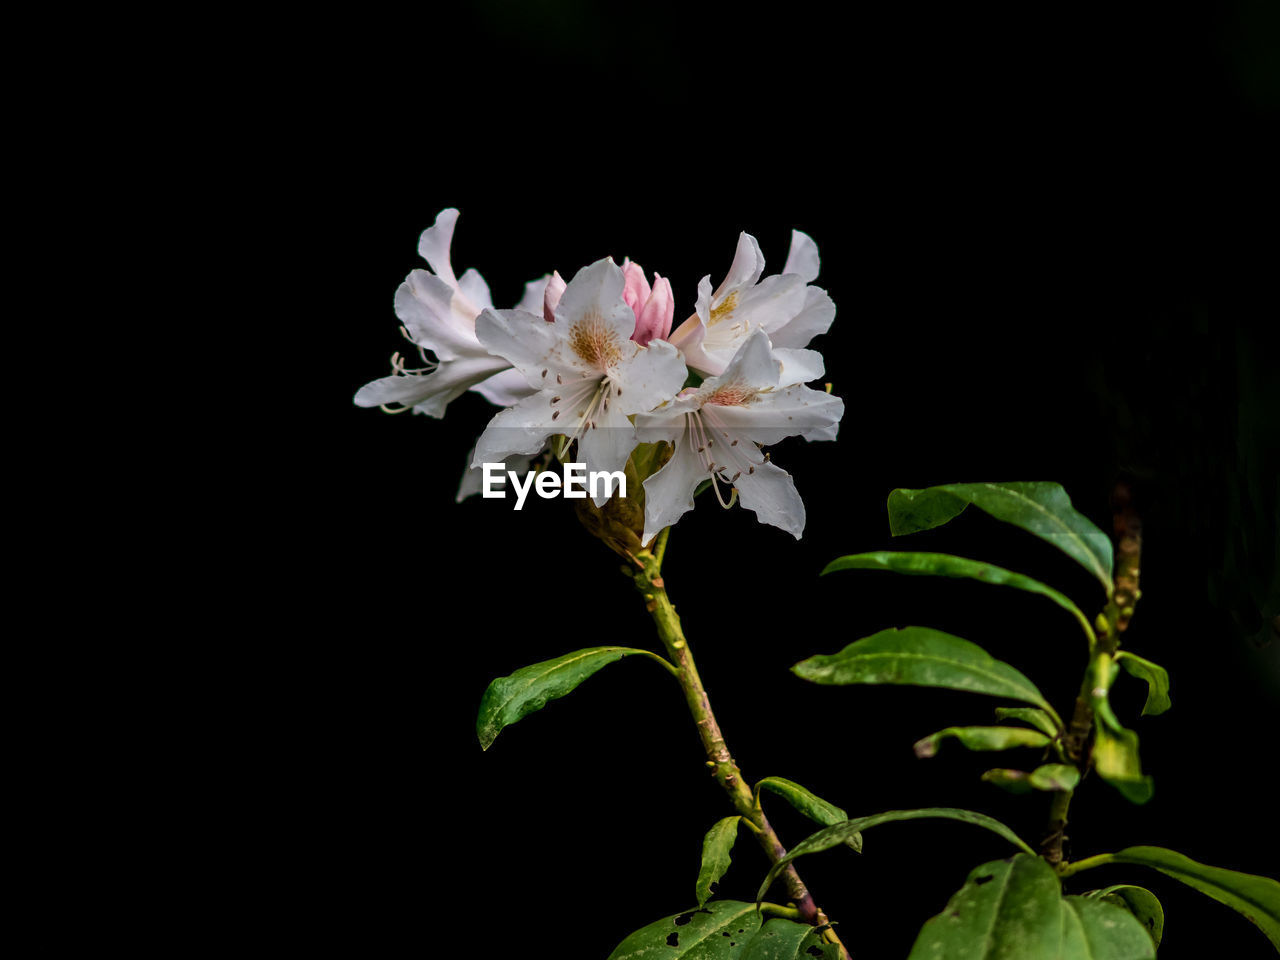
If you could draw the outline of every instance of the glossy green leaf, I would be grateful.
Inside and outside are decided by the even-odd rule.
[[[1055,724],[1052,717],[1043,711],[1035,708],[1015,707],[1002,707],[995,710],[996,718],[1003,720],[1010,719],[1022,721],[1039,730],[1051,738],[1056,737],[1060,731]]]
[[[610,954],[608,960],[647,960],[654,957],[662,957],[668,960],[741,960],[749,942],[760,928],[761,918],[754,903],[724,900],[710,902],[702,909],[690,911],[657,921],[631,934]]]
[[[824,800],[794,781],[779,777],[768,777],[757,783],[756,792],[757,798],[762,790],[767,790],[785,799],[797,810],[813,821],[823,825],[831,825],[848,819],[846,811]],[[848,840],[848,845],[857,852],[862,852],[862,839],[860,835],[856,835]]]
[[[1259,927],[1276,948],[1280,950],[1280,883],[1274,879],[1201,864],[1177,852],[1160,847],[1141,846],[1127,848],[1114,854],[1098,858],[1107,862],[1138,864],[1154,868],[1192,887],[1239,912]]]
[[[1033,770],[1029,776],[1029,783],[1034,789],[1051,792],[1056,791],[1065,792],[1074,790],[1081,778],[1077,767],[1067,764],[1045,764]]]
[[[844,556],[833,561],[824,568],[822,574],[849,569],[884,570],[903,574],[926,575],[973,579],[995,585],[1003,585],[1044,596],[1073,615],[1083,626],[1087,635],[1093,639],[1093,632],[1088,619],[1080,609],[1065,595],[1043,583],[1027,576],[987,563],[948,554],[917,552],[897,552],[882,551]]]
[[[997,519],[1017,526],[1051,543],[1082,565],[1100,581],[1110,597],[1112,593],[1113,552],[1110,538],[1092,522],[1073,508],[1067,494],[1060,484],[1048,482],[1011,482],[1004,483],[949,484],[922,489],[896,489],[889,495],[888,504],[891,531],[894,536],[932,528],[947,522],[972,504]]]
[[[603,646],[580,650],[549,660],[527,666],[508,676],[495,679],[488,687],[482,699],[477,722],[477,734],[482,748],[488,750],[501,730],[545,706],[548,701],[563,697],[603,667],[627,655],[638,654],[657,660],[669,669],[673,669],[664,659],[644,650],[614,646]]]
[[[838,960],[840,950],[836,945],[827,943],[810,925],[776,917],[768,921],[748,945],[740,960]]]
[[[1113,731],[1106,723],[1100,722],[1094,725],[1097,733],[1093,750],[1093,766],[1101,777],[1121,792],[1127,799],[1136,804],[1145,804],[1153,795],[1153,782],[1151,777],[1142,775],[1139,755],[1137,734],[1130,730]]]
[[[976,644],[932,628],[909,626],[898,629],[887,629],[854,642],[835,654],[814,656],[794,665],[791,670],[804,679],[827,685],[868,684],[903,684],[950,688],[1018,700],[1036,705],[1056,718],[1056,713],[1031,681],[1010,665],[994,658]]]
[[[1061,904],[1063,931],[1060,953],[1047,955],[1060,960],[1155,960],[1156,952],[1152,938],[1137,918],[1125,908],[1102,900],[1073,896],[1064,898]]]
[[[845,843],[854,834],[884,823],[921,819],[951,819],[982,827],[996,833],[1027,853],[1033,853],[1032,849],[1008,827],[993,818],[973,811],[954,808],[922,808],[918,809],[888,811],[835,824],[813,834],[796,845],[771,868],[757,894],[757,900],[761,900],[776,878],[788,864],[801,856],[825,851]]]
[[[1058,960],[1063,938],[1063,910],[1060,883],[1052,868],[1042,859],[1030,854],[1021,854],[983,864],[971,871],[963,887],[952,896],[943,912],[923,924],[908,960]]]
[[[972,726],[968,727],[949,727],[921,739],[914,744],[914,751],[918,757],[927,758],[934,756],[941,741],[950,738],[955,738],[968,749],[976,751],[996,751],[1021,747],[1043,747],[1049,744],[1050,738],[1037,731],[1021,727],[993,726]]]
[[[731,864],[731,850],[736,840],[741,816],[732,816],[723,819],[714,824],[704,837],[701,864],[696,884],[696,897],[699,908],[703,907],[712,894],[712,886],[718,883]]]
[[[1128,910],[1146,929],[1156,947],[1160,946],[1164,925],[1164,915],[1161,903],[1152,892],[1140,886],[1122,884],[1085,892],[1084,897],[1103,900]]]
[[[1152,662],[1126,651],[1120,651],[1117,655],[1118,662],[1129,674],[1147,682],[1148,686],[1148,695],[1142,711],[1142,715],[1158,715],[1169,709],[1171,705],[1169,694],[1169,675],[1164,668]]]

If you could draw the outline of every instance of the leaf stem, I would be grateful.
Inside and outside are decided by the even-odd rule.
[[[642,568],[633,574],[635,586],[642,596],[670,658],[677,668],[676,672],[705,751],[712,774],[728,796],[736,811],[753,830],[771,865],[785,857],[787,852],[762,810],[755,802],[753,793],[728,749],[684,635],[679,618],[667,593],[661,571],[669,534],[669,526],[657,536],[652,550],[645,550],[635,555]],[[839,946],[841,960],[849,960],[849,953],[831,927],[829,919],[816,904],[794,867],[788,865],[782,877],[798,918],[816,927],[824,927],[824,939]]]
[[[1114,854],[1101,854],[1068,864],[1062,864],[1058,871],[1059,878],[1067,878],[1077,873],[1113,862]]]

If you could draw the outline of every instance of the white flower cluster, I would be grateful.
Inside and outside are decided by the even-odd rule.
[[[841,399],[803,385],[824,376],[822,356],[806,347],[813,337],[828,331],[836,307],[824,291],[813,285],[820,265],[815,243],[796,230],[783,273],[762,278],[765,262],[755,239],[743,232],[727,276],[713,292],[709,275],[699,282],[695,312],[673,331],[674,301],[669,281],[655,274],[652,286],[639,265],[605,258],[581,269],[566,283],[557,272],[529,282],[515,309],[495,311],[487,284],[474,269],[455,276],[449,252],[458,211],[446,208],[421,238],[418,249],[432,270],[414,269],[396,292],[395,307],[406,337],[416,346],[425,366],[409,370],[398,353],[392,358],[393,374],[362,386],[354,401],[364,407],[390,404],[441,418],[449,402],[470,388],[501,408],[478,440],[458,498],[477,490],[480,463],[504,461],[520,470],[552,443],[561,455],[577,442],[576,460],[592,471],[621,471],[637,444],[666,441],[673,450],[665,465],[645,479],[644,543],[692,508],[696,488],[708,479],[720,498],[719,482],[727,484],[759,519],[800,537],[806,513],[789,474],[772,463],[762,448],[789,436],[834,440],[844,408]]]

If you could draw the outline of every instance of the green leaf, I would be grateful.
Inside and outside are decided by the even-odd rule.
[[[992,657],[976,644],[931,628],[909,626],[898,629],[887,629],[854,642],[835,654],[814,656],[794,665],[792,671],[803,678],[819,684],[833,685],[889,683],[950,688],[1018,700],[1036,705],[1056,718],[1056,713],[1033,683],[1013,667]]]
[[[1034,789],[1030,782],[1030,773],[1021,770],[1004,768],[985,770],[980,779],[994,784],[1011,793],[1020,795],[1029,793]]]
[[[1169,675],[1164,668],[1152,662],[1126,651],[1119,651],[1116,656],[1119,663],[1131,675],[1146,681],[1148,685],[1148,696],[1142,710],[1142,715],[1158,715],[1169,709],[1171,705],[1169,694]]]
[[[951,819],[982,827],[996,833],[1027,853],[1035,852],[1009,828],[998,821],[977,812],[954,808],[920,808],[922,809],[888,811],[835,824],[813,834],[796,845],[771,868],[757,894],[757,901],[761,900],[775,879],[787,865],[800,856],[825,851],[845,843],[854,834],[884,823],[920,819]]]
[[[1276,948],[1280,950],[1280,883],[1274,879],[1201,864],[1177,852],[1160,847],[1140,846],[1127,848],[1104,858],[1109,862],[1139,864],[1154,868],[1190,886],[1239,912],[1259,927]]]
[[[766,789],[784,798],[797,810],[810,819],[825,826],[848,820],[846,811],[820,798],[801,785],[785,778],[777,777],[766,777],[756,785],[757,802],[762,790]],[[859,834],[848,840],[848,845],[857,852],[862,852],[862,840]]]
[[[1029,776],[1029,784],[1037,790],[1048,791],[1068,792],[1074,790],[1080,779],[1079,770],[1074,766],[1066,764],[1045,764],[1035,769]]]
[[[1041,731],[1051,738],[1056,737],[1060,731],[1050,716],[1043,711],[1035,708],[1015,707],[1002,707],[995,710],[996,718],[1003,720],[1010,719],[1023,721]]]
[[[1156,947],[1160,946],[1164,924],[1164,913],[1158,898],[1150,891],[1140,886],[1121,884],[1086,892],[1083,896],[1087,898],[1103,900],[1127,909],[1146,929]]]
[[[754,903],[724,900],[711,902],[706,907],[659,920],[631,934],[610,954],[608,960],[645,960],[658,956],[672,960],[741,960],[748,944],[760,927],[761,919]]]
[[[972,504],[997,519],[1017,526],[1051,543],[1082,565],[1101,582],[1110,597],[1114,590],[1112,579],[1113,553],[1110,539],[1085,516],[1074,509],[1067,494],[1060,484],[1048,482],[1012,482],[1004,483],[949,484],[922,489],[896,489],[889,495],[888,504],[891,532],[895,536],[932,528],[947,522]]]
[[[737,837],[738,828],[741,817],[731,816],[718,821],[704,836],[701,864],[696,884],[696,897],[699,908],[703,907],[712,894],[711,887],[719,882],[731,863],[731,851]]]
[[[1060,953],[1048,955],[1061,960],[1156,960],[1155,946],[1150,935],[1137,918],[1125,908],[1102,900],[1071,896],[1063,899],[1061,906],[1063,929]]]
[[[1049,744],[1050,738],[1037,731],[1019,727],[993,726],[973,726],[969,727],[949,727],[921,739],[914,744],[914,751],[919,758],[928,758],[934,756],[941,741],[949,737],[957,738],[966,748],[976,751],[996,751],[1020,747],[1043,747]]]
[[[527,666],[506,677],[497,678],[489,685],[482,699],[477,720],[477,734],[482,748],[488,750],[501,730],[545,706],[548,701],[565,696],[601,668],[627,655],[638,654],[657,660],[670,670],[675,670],[664,659],[648,651],[616,646],[603,646],[580,650],[549,660]]]
[[[766,922],[760,931],[749,943],[746,951],[741,954],[740,960],[837,960],[839,953],[837,945],[826,943],[812,926],[781,918],[775,918]]]
[[[1018,854],[1008,859],[985,863],[971,871],[963,887],[952,896],[943,912],[924,923],[908,960],[1057,960],[1062,943],[1063,913],[1060,882],[1050,865],[1033,854]]]
[[[1097,733],[1093,750],[1093,764],[1100,776],[1119,790],[1127,799],[1136,804],[1145,804],[1153,795],[1153,782],[1151,777],[1142,775],[1138,750],[1138,736],[1133,731],[1122,729],[1118,732],[1105,723],[1099,722],[1094,725]]]
[[[1073,615],[1084,628],[1087,636],[1094,640],[1093,631],[1086,616],[1067,596],[1039,581],[1021,574],[987,563],[948,554],[917,552],[895,552],[882,551],[844,556],[835,560],[825,567],[822,574],[849,569],[870,569],[917,575],[932,575],[956,578],[969,578],[995,585],[1003,585],[1044,596]]]

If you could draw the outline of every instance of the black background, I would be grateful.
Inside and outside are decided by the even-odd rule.
[[[772,273],[781,268],[793,226],[817,240],[838,319],[817,346],[846,411],[837,443],[783,442],[773,458],[793,473],[809,514],[802,541],[704,501],[673,530],[665,575],[730,745],[748,777],[789,776],[854,814],[949,804],[984,810],[1038,841],[1047,801],[1008,796],[976,779],[991,759],[953,748],[917,761],[910,743],[943,725],[990,722],[994,701],[914,688],[813,688],[788,673],[791,663],[893,625],[924,623],[970,638],[1027,673],[1066,712],[1085,662],[1072,620],[1036,598],[969,583],[817,572],[839,554],[891,547],[951,551],[1022,569],[1099,608],[1098,586],[1054,549],[976,514],[900,543],[889,539],[883,500],[891,488],[967,480],[1056,479],[1104,530],[1114,483],[1131,480],[1146,527],[1142,602],[1125,644],[1171,670],[1173,710],[1140,720],[1141,684],[1121,680],[1116,708],[1139,732],[1155,799],[1137,809],[1092,777],[1078,790],[1070,832],[1072,857],[1143,843],[1170,846],[1209,863],[1274,876],[1274,735],[1280,668],[1267,620],[1278,613],[1274,234],[1275,12],[1261,0],[1199,6],[872,10],[611,8],[584,3],[488,4],[385,21],[304,22],[266,109],[290,149],[267,191],[291,205],[278,246],[293,266],[286,322],[308,391],[268,415],[266,463],[283,468],[253,499],[253,541],[275,570],[253,588],[272,598],[240,759],[256,859],[245,902],[314,942],[372,954],[605,956],[630,930],[691,905],[702,833],[729,808],[709,778],[678,688],[654,664],[626,659],[511,729],[482,754],[472,725],[489,679],[581,646],[657,643],[615,556],[585,534],[562,501],[452,501],[465,456],[492,411],[476,394],[455,401],[444,421],[355,409],[349,398],[401,345],[390,300],[416,258],[417,235],[447,205],[461,209],[452,263],[484,274],[500,307],[515,303],[526,280],[612,254],[672,278],[679,320],[691,312],[697,279],[724,276],[740,229],[758,237]],[[909,823],[870,831],[863,857],[839,850],[802,862],[802,873],[858,958],[897,958],[975,864],[1009,852],[998,838],[954,823]],[[1157,890],[1168,912],[1164,958],[1271,955],[1263,936],[1226,908],[1147,870],[1107,868],[1072,889],[1130,880]],[[748,899],[767,865],[744,838],[722,893]],[[769,812],[787,843],[808,835],[807,824],[775,803]]]

